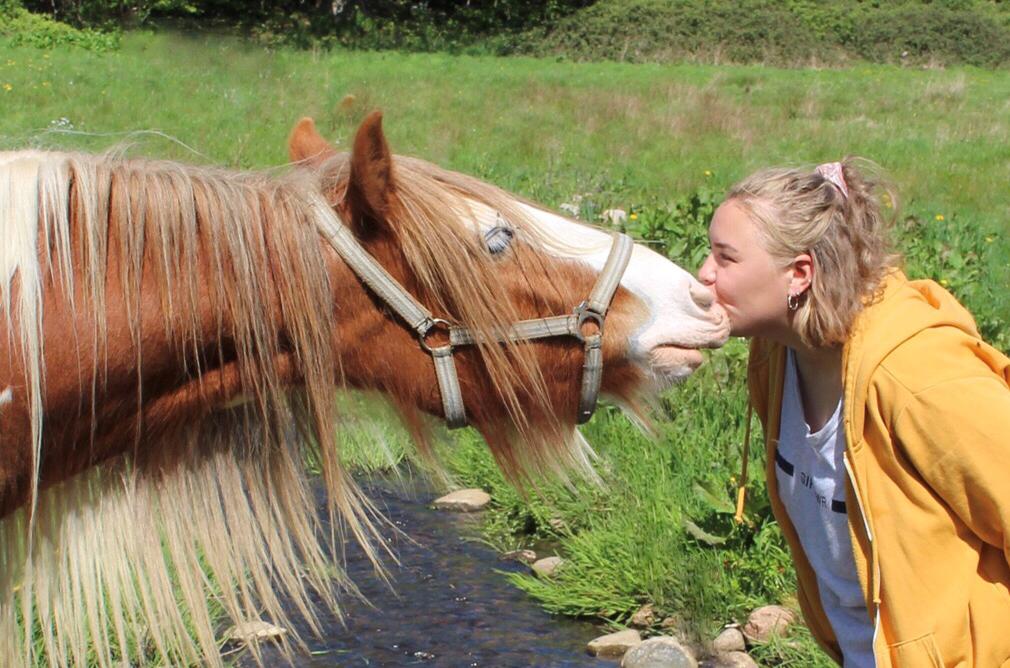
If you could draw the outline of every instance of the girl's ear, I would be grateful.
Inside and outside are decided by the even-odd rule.
[[[790,269],[791,274],[789,280],[789,294],[799,296],[808,290],[813,280],[815,269],[812,261],[812,257],[806,252],[795,257],[791,264]]]

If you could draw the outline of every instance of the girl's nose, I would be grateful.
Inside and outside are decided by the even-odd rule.
[[[710,286],[714,284],[715,280],[715,270],[713,257],[710,253],[706,258],[698,272],[698,278],[700,282],[706,286]]]

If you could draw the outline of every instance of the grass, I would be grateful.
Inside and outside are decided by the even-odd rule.
[[[382,107],[392,147],[483,178],[552,206],[579,200],[584,218],[614,206],[637,213],[632,229],[690,268],[705,254],[705,223],[726,187],[752,170],[774,164],[816,163],[850,153],[870,157],[885,168],[904,196],[899,231],[911,274],[942,280],[974,311],[987,338],[1010,350],[1006,289],[1006,221],[1010,220],[1010,163],[1005,150],[1010,134],[1010,73],[966,68],[925,71],[866,65],[834,70],[780,70],[757,66],[581,64],[544,59],[267,50],[215,36],[126,33],[120,50],[98,53],[66,47],[50,52],[0,41],[0,149],[40,146],[98,150],[127,141],[136,153],[246,168],[267,168],[286,162],[285,137],[295,119],[313,114],[324,132],[343,147],[364,113]],[[759,478],[752,483],[749,510],[754,525],[736,528],[727,512],[738,468],[743,430],[743,343],[734,340],[692,379],[664,397],[658,440],[646,439],[612,409],[603,409],[585,430],[600,454],[604,489],[577,482],[574,491],[548,482],[526,499],[504,484],[478,438],[465,431],[443,455],[459,482],[489,488],[496,502],[486,528],[487,541],[504,550],[545,541],[570,562],[552,583],[519,576],[514,579],[554,613],[600,616],[620,625],[645,601],[652,601],[662,613],[682,617],[685,630],[709,637],[721,623],[740,619],[752,606],[789,599],[794,577]],[[348,456],[370,469],[404,457],[402,438],[384,417],[371,417],[385,450],[370,449],[371,438],[348,437]],[[769,665],[828,665],[801,629],[795,639],[760,649],[758,659]]]
[[[127,33],[121,52],[97,53],[74,49],[44,52],[29,48],[0,47],[0,93],[6,111],[0,119],[0,141],[8,147],[37,142],[106,147],[118,136],[80,138],[47,134],[51,123],[65,117],[76,130],[103,134],[148,130],[164,132],[214,161],[245,168],[275,165],[285,161],[284,138],[291,125],[300,115],[314,115],[329,135],[345,143],[363,114],[375,107],[385,109],[390,141],[396,151],[419,155],[555,204],[585,189],[605,189],[624,205],[660,202],[708,183],[722,188],[760,166],[779,163],[818,162],[851,152],[880,161],[900,185],[909,205],[1003,221],[1008,211],[1002,187],[1010,175],[1003,147],[1010,137],[1010,78],[1004,72],[983,70],[917,71],[868,64],[845,70],[777,70],[753,66],[578,64],[528,58],[457,57],[433,54],[267,51],[222,38]],[[200,160],[200,156],[154,138],[145,141],[144,152]]]

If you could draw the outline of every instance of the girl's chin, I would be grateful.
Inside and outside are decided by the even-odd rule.
[[[754,323],[749,322],[744,318],[742,318],[733,305],[725,303],[721,301],[717,301],[724,309],[728,317],[730,325],[730,337],[738,337],[749,338],[761,335],[755,331]]]
[[[739,323],[731,318],[730,336],[735,337],[746,338],[763,337],[763,335],[759,328],[754,327],[752,323]]]
[[[729,308],[725,308],[727,313],[730,326],[730,337],[747,337],[752,335],[747,323],[741,320],[734,311]]]

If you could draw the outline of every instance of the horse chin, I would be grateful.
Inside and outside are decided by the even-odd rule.
[[[662,391],[690,376],[702,363],[704,359],[702,354],[698,349],[686,348],[670,345],[661,345],[653,348],[650,352],[648,358],[651,375],[654,381],[656,391]]]

